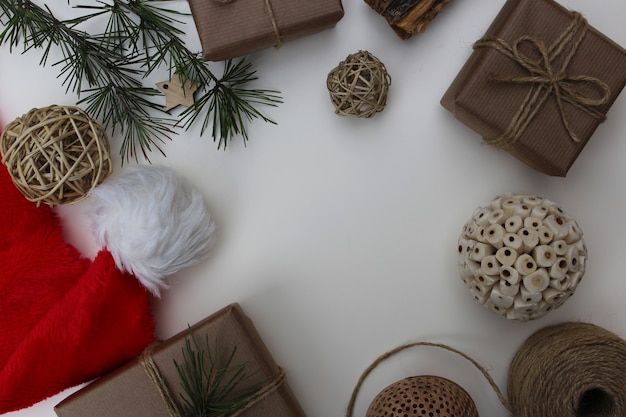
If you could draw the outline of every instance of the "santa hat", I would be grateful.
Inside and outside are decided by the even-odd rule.
[[[0,414],[27,407],[61,391],[99,376],[141,353],[154,339],[154,324],[150,304],[150,294],[159,295],[159,290],[167,286],[165,280],[167,276],[204,258],[213,244],[215,228],[200,195],[168,168],[146,167],[103,184],[92,191],[92,215],[95,237],[104,246],[93,261],[83,258],[77,250],[63,240],[61,225],[55,213],[47,206],[37,206],[27,200],[15,187],[4,165],[0,165],[0,336]]]

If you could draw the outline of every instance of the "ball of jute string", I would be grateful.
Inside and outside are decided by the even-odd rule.
[[[370,405],[366,413],[366,417],[405,417],[414,416],[419,417],[423,416],[450,417],[479,417],[475,404],[470,395],[461,386],[450,380],[442,377],[430,375],[424,375],[405,378],[388,386],[377,395]]]
[[[336,114],[355,116],[361,118],[369,118],[385,109],[391,79],[383,63],[370,53],[366,51],[361,51],[351,54],[328,74],[327,79],[327,86],[331,100],[336,110]]]
[[[82,110],[76,107],[52,105],[44,108],[35,108],[7,125],[0,139],[0,149],[2,153],[2,161],[6,166],[16,187],[23,193],[28,200],[38,204],[43,203],[53,206],[75,203],[85,198],[90,190],[97,186],[111,173],[112,165],[109,150],[109,140],[105,130]]]
[[[510,405],[515,416],[526,417],[544,417],[548,416],[569,417],[626,417],[626,341],[609,331],[593,324],[578,322],[569,322],[543,328],[529,337],[517,352],[510,366],[507,391]]]

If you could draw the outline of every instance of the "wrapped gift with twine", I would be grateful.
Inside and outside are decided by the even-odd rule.
[[[200,345],[206,340],[213,353],[213,342],[229,351],[233,348],[232,367],[246,366],[242,370],[248,375],[233,391],[248,390],[255,386],[254,398],[246,402],[244,407],[236,411],[230,410],[224,415],[234,416],[241,414],[247,417],[306,417],[302,409],[287,383],[285,373],[274,361],[251,321],[238,304],[231,304],[196,324],[148,350],[140,357],[104,376],[71,395],[54,408],[58,417],[77,417],[81,416],[100,417],[164,417],[181,416],[181,410],[183,386],[177,365],[184,364],[184,348],[191,338]]]
[[[459,120],[480,134],[488,145],[505,150],[534,169],[549,175],[564,177],[607,113],[626,83],[626,50],[589,25],[580,13],[570,11],[552,0],[508,0],[483,37],[475,43],[473,52],[441,100],[441,104]]]
[[[334,27],[344,14],[341,0],[188,0],[202,46],[204,59],[211,61],[219,61],[239,57],[270,47],[280,48],[285,42],[313,34]]]

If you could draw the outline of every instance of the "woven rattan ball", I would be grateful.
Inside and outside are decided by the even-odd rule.
[[[474,402],[468,393],[457,384],[445,378],[436,376],[414,376],[395,382],[387,387],[377,395],[367,410],[366,417],[478,417],[479,415]]]
[[[493,199],[487,206],[477,208],[463,227],[458,243],[458,256],[460,276],[473,298],[491,311],[508,319],[524,321],[537,319],[558,308],[573,295],[585,272],[587,251],[582,232],[575,219],[563,211],[559,205],[549,200],[533,195],[507,193]]]
[[[0,139],[0,149],[2,153],[2,161],[6,166],[16,187],[25,195],[28,200],[39,204],[43,202],[51,206],[75,203],[86,197],[89,191],[99,184],[111,173],[112,165],[109,150],[109,139],[104,129],[79,108],[53,105],[45,108],[35,108],[7,125]]]
[[[336,114],[355,116],[361,118],[369,118],[385,108],[389,86],[391,85],[391,79],[383,63],[367,51],[361,51],[350,55],[329,73],[327,79],[327,86],[333,104],[336,110]]]

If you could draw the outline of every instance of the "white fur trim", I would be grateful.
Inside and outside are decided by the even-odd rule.
[[[104,246],[110,251],[119,269],[134,274],[150,292],[159,298],[161,289],[168,287],[165,278],[186,267],[194,265],[206,257],[215,240],[215,225],[205,206],[202,195],[171,169],[158,166],[140,166],[137,170],[110,180],[93,189],[90,194],[90,216],[93,235],[99,245]]]

